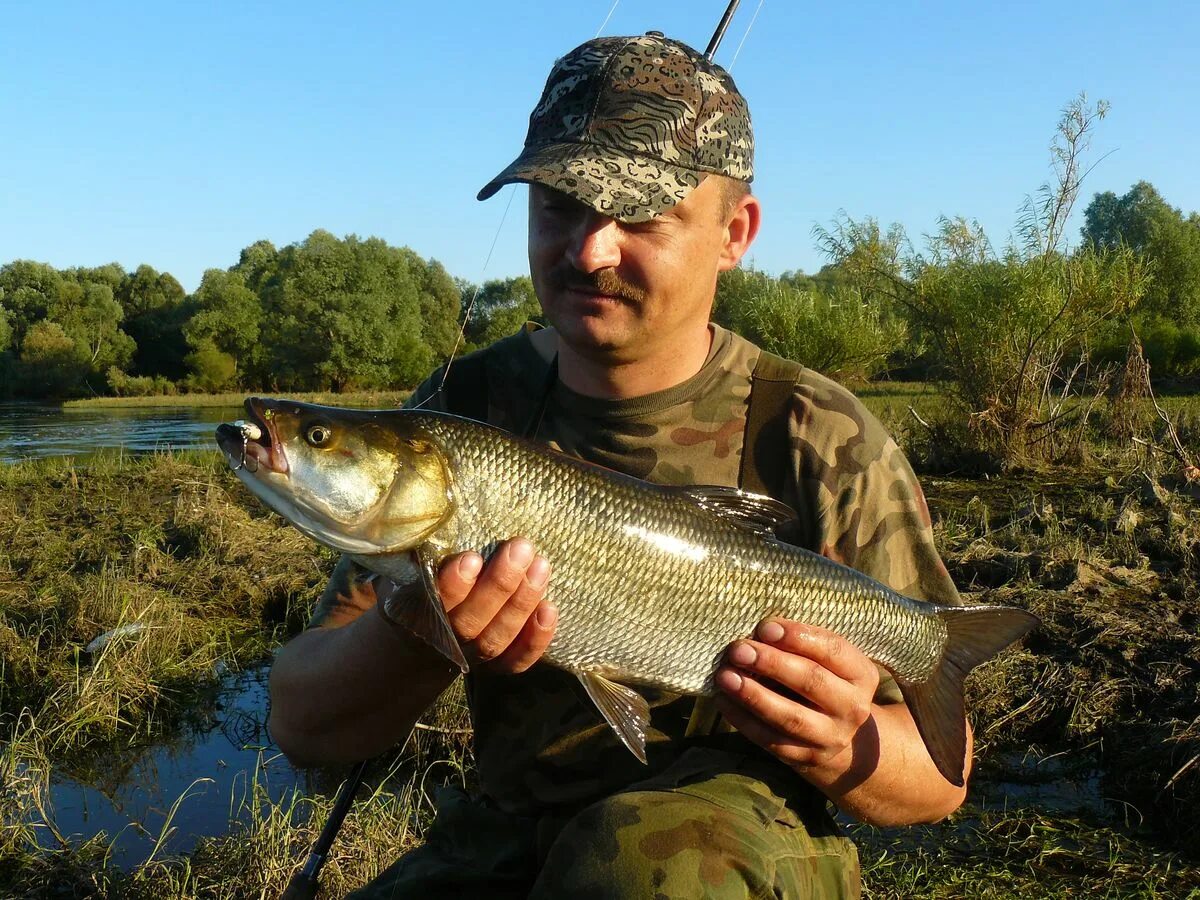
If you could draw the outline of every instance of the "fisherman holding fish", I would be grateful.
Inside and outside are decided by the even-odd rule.
[[[787,366],[710,321],[718,273],[737,266],[760,229],[760,203],[751,192],[753,141],[747,105],[728,74],[686,45],[654,33],[590,40],[555,62],[518,158],[479,192],[484,200],[508,182],[529,184],[529,267],[549,328],[526,330],[463,359],[421,386],[410,403],[478,418],[591,462],[660,484],[737,486],[773,495],[797,513],[783,536],[912,597],[955,606],[959,597],[934,547],[928,510],[911,468],[880,424],[844,389],[810,370]],[[962,765],[937,768],[892,677],[843,637],[797,622],[770,618],[730,645],[716,674],[717,708],[661,690],[639,688],[650,709],[643,764],[627,750],[570,673],[538,662],[555,634],[558,611],[545,599],[554,568],[523,535],[514,535],[485,559],[473,551],[453,556],[436,572],[436,589],[470,669],[466,682],[476,741],[478,791],[442,790],[428,839],[354,897],[853,897],[859,895],[858,855],[828,813],[828,801],[860,821],[892,825],[940,820],[961,805],[971,754],[969,726]],[[400,742],[460,669],[386,613],[398,588],[345,558],[338,566],[308,628],[278,654],[271,676],[271,733],[290,758],[304,765],[365,759]]]

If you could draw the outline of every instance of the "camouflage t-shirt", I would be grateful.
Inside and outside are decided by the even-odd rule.
[[[557,381],[548,384],[547,333],[522,332],[481,351],[487,379],[488,422],[518,433],[527,433],[565,453],[657,483],[737,485],[752,372],[760,352],[754,344],[715,325],[709,357],[697,375],[670,389],[631,399],[609,400],[578,395]],[[921,489],[900,450],[876,419],[847,390],[807,368],[799,375],[788,426],[789,445],[779,450],[792,455],[788,490],[781,499],[798,512],[789,540],[863,571],[908,596],[954,605],[959,597],[934,547],[929,515]],[[467,678],[480,785],[490,800],[509,813],[528,814],[589,803],[664,768],[694,740],[715,741],[752,754],[761,752],[738,734],[692,739],[683,736],[695,699],[639,687],[653,711],[646,741],[649,766],[644,766],[619,742],[573,675],[546,664],[519,675],[470,674]],[[445,408],[432,378],[410,400],[430,408]],[[893,680],[884,678],[876,702],[900,701]],[[328,589],[313,619],[323,620],[337,592]]]

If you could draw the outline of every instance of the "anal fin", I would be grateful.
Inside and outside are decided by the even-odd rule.
[[[610,680],[594,672],[576,671],[577,675],[596,706],[624,744],[644,765],[647,761],[645,747],[646,732],[649,724],[649,707],[647,701],[637,692],[626,686]]]

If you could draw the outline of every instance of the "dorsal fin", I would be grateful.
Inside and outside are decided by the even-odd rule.
[[[768,496],[750,493],[734,487],[711,485],[700,485],[675,488],[678,493],[739,526],[760,534],[770,535],[781,525],[797,517],[789,506]]]

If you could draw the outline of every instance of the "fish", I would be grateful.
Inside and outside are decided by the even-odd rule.
[[[246,420],[217,427],[217,441],[238,477],[255,496],[310,538],[403,585],[423,585],[425,591],[399,591],[384,600],[384,613],[432,644],[465,673],[469,666],[451,628],[437,587],[436,572],[447,557],[472,549],[487,558],[506,539],[524,536],[552,566],[546,597],[558,610],[556,630],[541,660],[574,674],[620,740],[644,763],[649,708],[637,685],[698,697],[716,695],[714,676],[731,641],[746,637],[765,618],[778,617],[808,623],[840,634],[893,675],[933,761],[945,778],[960,788],[965,780],[966,726],[963,678],[1037,625],[1039,619],[1023,609],[995,605],[947,606],[910,598],[852,568],[775,538],[775,529],[795,516],[791,508],[773,499],[725,486],[665,486],[651,483],[574,458],[486,424],[440,412],[415,409],[360,410],[252,397],[245,400]]]

